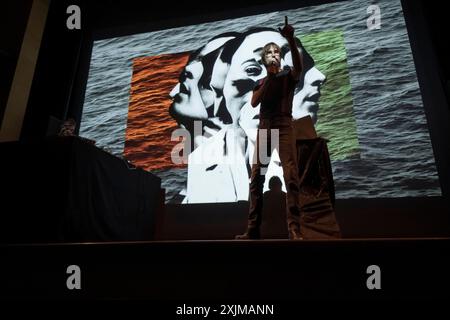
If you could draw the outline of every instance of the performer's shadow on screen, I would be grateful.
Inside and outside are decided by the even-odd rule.
[[[264,193],[263,198],[263,206],[262,217],[261,232],[264,239],[288,239],[288,231],[286,221],[286,193],[282,191],[282,182],[278,176],[272,176],[269,181],[269,190]]]

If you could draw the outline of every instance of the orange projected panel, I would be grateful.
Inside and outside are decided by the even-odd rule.
[[[126,133],[124,156],[135,165],[146,170],[163,169],[187,166],[173,164],[171,158],[171,150],[180,141],[171,141],[171,133],[179,127],[176,122],[169,114],[169,108],[172,101],[169,94],[178,82],[178,76],[188,60],[189,53],[180,53],[178,54],[166,54],[149,57],[142,57],[134,59]]]

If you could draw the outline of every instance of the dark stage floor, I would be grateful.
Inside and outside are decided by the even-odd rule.
[[[238,302],[243,303],[272,303],[289,300],[352,299],[362,300],[405,299],[447,299],[450,282],[448,255],[450,244],[450,238],[385,238],[381,239],[359,239],[300,241],[278,240],[232,241],[180,241],[93,243],[6,245],[0,246],[2,283],[0,293],[1,299],[142,299],[175,303],[194,301],[206,303]],[[69,290],[65,284],[69,276],[67,269],[71,264],[80,267],[81,290]],[[368,289],[368,282],[380,284],[381,289]],[[379,267],[379,272],[369,266]]]

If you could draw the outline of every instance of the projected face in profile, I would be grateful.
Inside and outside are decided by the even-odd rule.
[[[173,100],[171,108],[171,112],[176,118],[181,119],[187,117],[187,118],[202,119],[207,119],[207,112],[200,93],[200,89],[198,83],[200,78],[203,73],[204,69],[200,61],[195,61],[195,60],[188,63],[180,75],[179,82],[172,90],[170,94]],[[184,124],[182,120],[180,124]]]
[[[242,41],[233,54],[229,61],[230,65],[229,70],[225,79],[223,93],[226,103],[227,109],[231,116],[233,123],[237,123],[241,117],[241,110],[244,105],[251,100],[252,91],[256,83],[267,75],[267,71],[261,59],[261,53],[265,44],[269,42],[274,42],[282,49],[281,58],[281,69],[286,65],[284,57],[288,49],[288,45],[287,41],[279,32],[271,31],[258,31],[241,37]],[[241,126],[246,127],[249,119],[242,119]]]
[[[216,129],[221,127],[224,123],[216,117],[214,110],[219,100],[214,90],[214,84],[211,79],[213,74],[217,74],[218,68],[214,69],[218,56],[221,52],[224,44],[235,37],[236,33],[227,33],[215,37],[204,46],[192,53],[189,58],[188,62],[179,77],[179,82],[171,91],[169,95],[172,99],[172,103],[169,109],[170,114],[183,127],[194,133],[193,126],[194,121],[201,120],[205,123],[212,124]],[[193,143],[192,147],[196,147],[205,139],[202,135],[193,137]],[[211,130],[206,127],[205,133],[211,135],[218,130]]]

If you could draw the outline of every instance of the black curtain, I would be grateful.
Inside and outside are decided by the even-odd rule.
[[[2,208],[1,238],[3,243],[44,242],[111,241],[153,240],[156,216],[161,200],[161,180],[152,173],[133,167],[124,160],[113,155],[78,137],[53,137],[40,142],[30,143],[13,142],[2,144],[1,149],[3,195]]]

